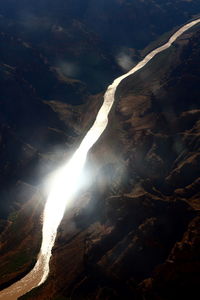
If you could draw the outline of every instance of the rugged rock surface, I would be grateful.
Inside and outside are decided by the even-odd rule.
[[[0,267],[1,271],[0,276],[0,288],[2,289],[8,286],[17,280],[23,277],[35,264],[40,247],[41,243],[41,232],[42,228],[41,215],[41,211],[44,206],[44,200],[39,192],[33,190],[31,186],[24,187],[22,183],[18,183],[18,191],[23,191],[24,195],[20,194],[26,202],[20,210],[16,213],[12,213],[9,217],[6,227],[1,235],[0,252],[1,259],[0,260]],[[14,195],[19,196],[19,193]]]
[[[110,125],[103,136],[91,151],[88,164],[93,167],[92,185],[77,196],[77,203],[71,212],[66,215],[60,227],[51,262],[50,276],[45,284],[21,299],[71,299],[75,300],[88,299],[104,300],[129,299],[155,299],[164,300],[193,298],[198,287],[200,277],[199,268],[199,174],[199,146],[200,142],[199,123],[199,54],[200,35],[198,28],[179,39],[169,50],[154,59],[150,64],[141,71],[123,81],[117,91],[116,103],[110,115]]]
[[[200,9],[200,4],[198,0],[173,0],[168,1],[158,0],[108,0],[110,1],[102,0],[57,0],[56,2],[52,0],[29,1],[21,0],[2,0],[0,10],[0,24],[1,30],[21,39],[28,44],[40,49],[41,53],[45,56],[53,67],[59,70],[60,74],[80,80],[87,84],[87,89],[93,93],[100,92],[105,89],[109,82],[120,74],[121,69],[129,69],[137,59],[137,50],[142,49],[161,35],[187,21],[197,15]]]
[[[90,153],[86,170],[87,184],[77,196],[74,208],[66,214],[60,227],[53,253],[50,276],[45,284],[27,295],[23,299],[85,300],[148,299],[156,300],[189,299],[198,291],[199,276],[199,150],[200,140],[199,73],[200,35],[197,27],[176,42],[174,46],[156,58],[143,70],[123,81],[117,91],[115,104],[109,118],[109,127]],[[0,11],[0,83],[1,87],[0,104],[0,231],[0,287],[3,288],[23,276],[34,264],[41,240],[41,214],[46,196],[45,185],[46,176],[70,156],[93,121],[102,101],[103,89],[125,69],[130,68],[139,57],[139,50],[160,35],[191,18],[198,11],[199,1],[125,1],[98,1],[99,5],[94,1],[48,1],[49,11],[45,10],[47,1],[2,0]],[[155,43],[140,53],[145,54]]]
[[[47,175],[66,159],[66,147],[70,156],[71,147],[90,125],[101,103],[100,95],[91,96],[86,90],[84,84],[77,80],[73,80],[59,74],[49,64],[44,56],[40,52],[21,40],[7,33],[1,32],[0,37],[0,84],[1,88],[0,103],[0,187],[0,231],[1,235],[0,256],[1,271],[0,282],[1,289],[21,277],[33,266],[40,246],[41,238],[41,216],[45,199]],[[76,106],[70,104],[72,98]]]

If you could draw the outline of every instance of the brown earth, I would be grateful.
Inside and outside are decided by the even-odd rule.
[[[199,120],[199,89],[200,77],[199,72],[200,38],[199,30],[195,30],[182,38],[168,50],[154,59],[146,68],[123,81],[117,91],[116,102],[110,116],[108,129],[91,151],[87,164],[93,172],[86,175],[92,177],[91,184],[77,196],[77,203],[71,212],[65,215],[59,230],[51,261],[49,278],[45,284],[21,299],[70,299],[75,300],[88,299],[105,300],[128,299],[147,300],[195,299],[195,292],[197,292],[200,278],[199,267],[199,249],[200,245],[199,232],[199,147],[200,143]],[[57,103],[53,108],[59,110]]]

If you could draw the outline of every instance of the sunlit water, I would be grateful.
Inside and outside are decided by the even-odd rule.
[[[74,194],[77,190],[78,185],[86,160],[88,152],[104,131],[108,123],[108,115],[115,99],[115,93],[117,88],[121,81],[130,75],[133,74],[145,66],[154,56],[170,47],[173,42],[184,32],[195,25],[200,22],[200,18],[185,25],[172,35],[168,42],[149,53],[146,57],[127,73],[114,80],[114,81],[108,88],[104,96],[104,102],[97,115],[95,122],[86,135],[78,148],[70,160],[61,169],[57,171],[51,185],[49,195],[44,209],[43,218],[42,243],[41,248],[36,265],[26,276],[8,288],[0,292],[0,299],[7,300],[13,300],[24,294],[43,283],[47,279],[49,272],[49,263],[51,256],[51,251],[54,244],[57,233],[57,229],[63,217],[63,215],[66,209],[72,203]]]

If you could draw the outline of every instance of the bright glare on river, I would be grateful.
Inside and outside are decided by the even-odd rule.
[[[57,171],[51,184],[50,191],[44,211],[43,218],[42,244],[36,265],[29,274],[8,288],[0,292],[0,299],[7,300],[14,300],[41,284],[46,280],[49,272],[49,263],[51,255],[51,251],[54,244],[57,233],[57,229],[63,217],[66,208],[69,206],[78,187],[78,183],[81,176],[88,152],[99,138],[105,129],[108,123],[108,115],[112,107],[115,98],[115,92],[120,82],[125,78],[143,68],[154,56],[170,47],[173,42],[183,33],[190,28],[200,22],[200,18],[185,25],[172,35],[168,42],[162,46],[154,50],[150,53],[130,71],[116,79],[108,88],[104,96],[104,101],[102,106],[99,111],[95,121],[93,125],[87,133],[79,147],[74,154],[69,162]]]

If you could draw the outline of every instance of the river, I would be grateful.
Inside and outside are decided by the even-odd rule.
[[[200,22],[200,18],[183,26],[171,36],[169,40],[164,44],[151,52],[130,71],[114,80],[112,84],[108,87],[104,97],[104,101],[97,115],[96,120],[83,139],[79,147],[75,152],[70,160],[60,169],[56,173],[52,181],[49,195],[47,199],[43,215],[42,243],[37,262],[33,269],[26,276],[9,287],[0,292],[0,299],[5,300],[14,300],[40,285],[47,279],[49,272],[49,263],[51,256],[51,251],[55,241],[57,233],[57,229],[62,219],[67,206],[70,206],[77,188],[84,167],[88,152],[102,134],[106,128],[108,123],[108,116],[114,102],[116,89],[122,80],[141,69],[159,53],[170,47],[174,41],[189,29]]]

